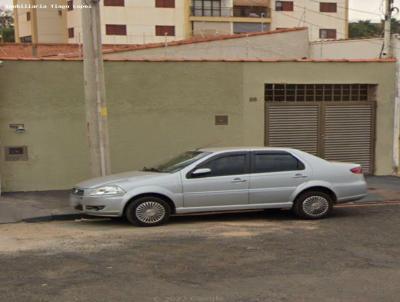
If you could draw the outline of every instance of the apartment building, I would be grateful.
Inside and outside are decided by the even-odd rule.
[[[14,20],[16,42],[29,43],[67,43],[67,30],[66,32],[67,16],[66,11],[63,7],[65,0],[13,0],[14,10]]]
[[[204,36],[239,33],[258,32],[296,27],[308,27],[311,41],[330,39],[342,39],[347,38],[348,19],[348,0],[327,0],[332,2],[309,0],[280,1],[274,0],[103,0],[101,4],[102,38],[104,44],[140,44],[166,42],[185,39],[194,36]],[[17,41],[22,42],[45,43],[82,43],[81,13],[84,6],[80,0],[57,0],[59,5],[49,5],[50,0],[14,0],[14,4],[31,3],[31,7],[16,7],[14,11],[17,25]]]

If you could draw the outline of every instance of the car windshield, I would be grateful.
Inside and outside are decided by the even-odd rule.
[[[144,166],[143,171],[147,171],[165,173],[173,173],[181,170],[189,165],[206,156],[210,154],[209,152],[195,151],[188,151],[170,160],[155,167],[149,168],[145,167]]]

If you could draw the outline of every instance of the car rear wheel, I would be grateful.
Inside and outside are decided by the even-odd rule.
[[[294,213],[299,217],[305,219],[319,219],[323,218],[327,216],[331,213],[333,206],[333,202],[331,197],[327,194],[322,192],[314,191],[311,191],[300,194],[295,201],[293,208]]]
[[[129,222],[135,225],[144,226],[155,226],[160,225],[165,223],[169,220],[171,209],[167,202],[160,198],[149,196],[145,196],[147,197],[142,197],[134,201],[129,204],[126,210],[126,216]]]

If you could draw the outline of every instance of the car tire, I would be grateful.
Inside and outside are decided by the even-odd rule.
[[[333,201],[331,197],[327,194],[323,192],[315,191],[309,191],[301,194],[297,197],[293,206],[293,211],[297,217],[304,219],[320,219],[328,216],[331,212],[333,208]]]
[[[128,204],[125,215],[128,221],[134,225],[148,227],[162,225],[168,221],[171,213],[171,209],[168,203],[164,200],[158,197],[146,196],[137,199]]]

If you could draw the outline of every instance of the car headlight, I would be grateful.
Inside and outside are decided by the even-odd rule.
[[[126,192],[120,187],[116,185],[110,185],[106,186],[103,186],[92,190],[90,194],[88,195],[92,196],[96,196],[113,195],[124,195]]]

